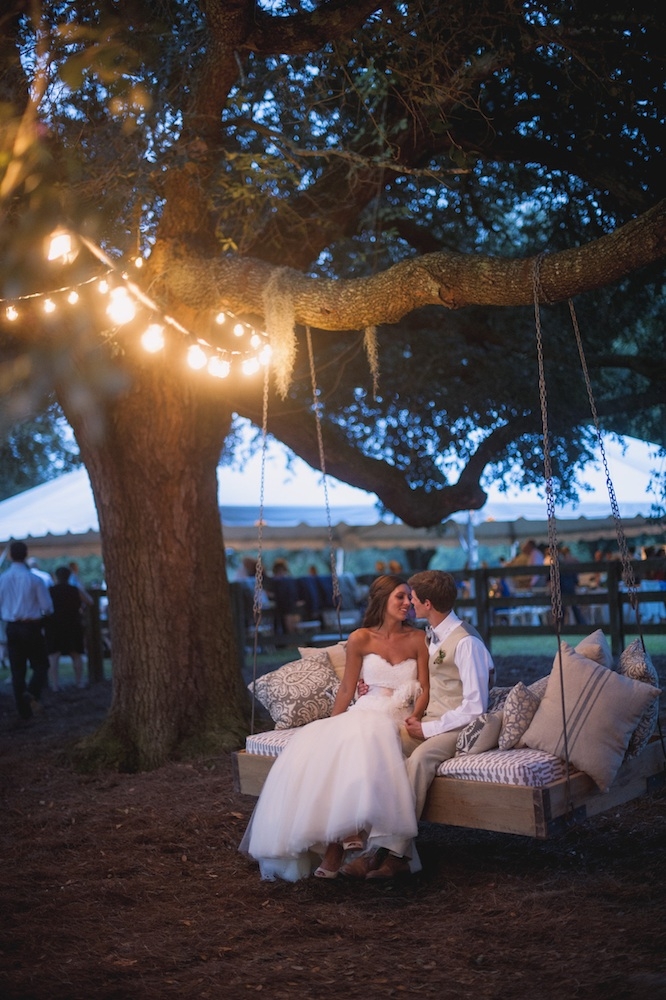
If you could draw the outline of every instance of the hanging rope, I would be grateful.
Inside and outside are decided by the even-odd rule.
[[[253,689],[251,716],[250,735],[254,734],[256,700],[255,691],[257,671],[258,648],[263,605],[263,585],[264,577],[263,554],[264,501],[265,491],[265,471],[267,450],[268,405],[269,387],[269,368],[267,364],[264,374],[262,414],[262,440],[258,532],[257,541],[258,551],[255,569],[255,575],[253,601],[253,617],[254,627],[253,650],[253,669],[252,673]]]
[[[629,596],[629,601],[634,613],[638,634],[644,654],[647,655],[639,603],[637,598],[638,586],[632,564],[613,483],[611,479],[596,405],[574,305],[572,300],[568,300],[569,309],[577,345],[595,429],[595,433],[605,472],[605,478],[612,514],[614,521],[622,568],[622,578]],[[659,716],[657,716],[657,728],[665,760],[666,762],[666,743]]]
[[[566,790],[569,813],[573,816],[574,808],[570,779],[570,766],[562,657],[562,637],[561,630],[563,619],[559,558],[556,525],[548,419],[548,412],[540,309],[539,305],[541,298],[545,298],[540,280],[540,270],[545,254],[537,255],[534,263],[533,280],[534,303],[539,382],[539,390],[543,437],[544,465],[548,527],[548,540],[550,560],[549,570],[551,598],[551,609],[557,640],[557,649],[560,683],[560,694],[563,730],[563,746],[566,765]]]
[[[315,368],[313,347],[310,327],[306,326],[306,334],[310,371],[312,394],[316,425],[320,468],[323,478],[324,491],[328,533],[332,584],[332,594],[333,606],[336,611],[339,635],[342,640],[341,611],[341,595],[335,558],[330,506],[321,421],[321,406],[319,400]]]

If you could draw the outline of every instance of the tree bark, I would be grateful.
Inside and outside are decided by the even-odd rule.
[[[153,768],[177,754],[216,752],[240,745],[247,730],[249,700],[240,675],[225,566],[224,547],[216,487],[216,467],[231,415],[218,389],[177,369],[174,359],[133,369],[130,391],[107,410],[107,423],[100,438],[72,414],[71,418],[91,480],[99,514],[113,645],[113,701],[106,723],[79,751],[83,764],[111,766],[130,771]]]
[[[554,303],[608,285],[666,255],[666,201],[661,201],[647,212],[609,234],[578,248],[521,259],[500,258],[441,251],[402,261],[382,273],[363,278],[345,280],[314,278],[290,268],[280,268],[280,289],[290,297],[296,322],[331,331],[363,329],[373,325],[395,323],[417,308],[436,304],[453,310],[471,305],[506,306],[530,305],[533,301],[535,264],[539,261],[540,301]],[[172,241],[159,241],[151,258],[151,276],[160,280],[166,297],[200,309],[226,309],[263,315],[265,290],[279,269],[263,261],[229,255],[203,257]]]

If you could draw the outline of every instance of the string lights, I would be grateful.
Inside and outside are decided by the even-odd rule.
[[[140,346],[149,354],[159,354],[167,345],[167,329],[175,332],[186,342],[185,361],[192,370],[206,370],[213,378],[227,378],[238,361],[243,375],[251,376],[270,363],[271,347],[266,333],[241,320],[228,309],[218,311],[214,318],[213,329],[208,337],[200,336],[187,329],[174,318],[168,315],[107,256],[102,249],[86,238],[59,227],[46,243],[45,250],[47,260],[65,265],[74,262],[82,245],[105,267],[105,273],[75,284],[50,290],[0,300],[0,313],[7,322],[15,323],[36,308],[50,318],[66,308],[75,308],[85,302],[81,292],[89,287],[100,295],[106,315],[116,330],[138,320],[146,323],[139,337]],[[139,255],[133,262],[138,271],[144,266],[144,259]]]

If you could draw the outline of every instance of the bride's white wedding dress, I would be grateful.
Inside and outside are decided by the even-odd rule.
[[[414,792],[408,780],[399,735],[399,724],[411,713],[414,700],[420,689],[416,680],[416,659],[409,659],[393,665],[377,654],[367,654],[363,659],[362,677],[371,689],[345,713],[305,725],[296,733],[272,766],[239,849],[259,861],[262,879],[282,878],[293,882],[310,874],[320,861],[326,844],[365,830],[369,849],[376,838],[395,835],[410,839],[417,835]],[[415,852],[410,864],[414,872],[421,867]]]

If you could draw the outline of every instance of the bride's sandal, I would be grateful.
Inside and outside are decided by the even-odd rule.
[[[333,879],[337,877],[339,868],[344,858],[344,851],[342,845],[338,843],[332,843],[327,846],[326,851],[322,859],[322,863],[317,867],[313,873],[315,877],[325,879]],[[323,867],[327,864],[334,867]]]

